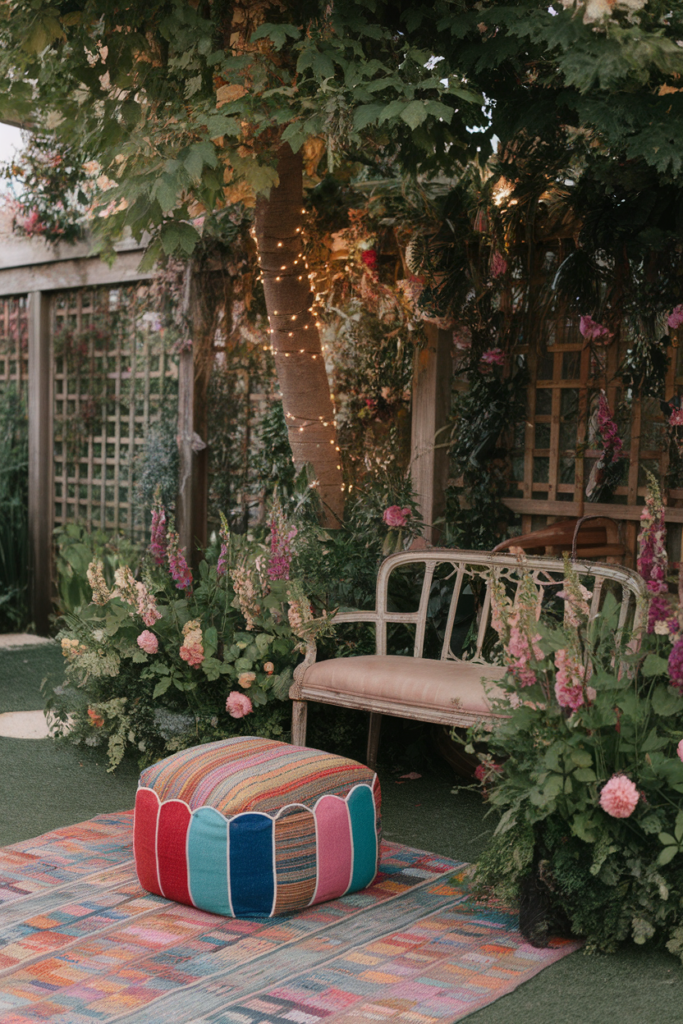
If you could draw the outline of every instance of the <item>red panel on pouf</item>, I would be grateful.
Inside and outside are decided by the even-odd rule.
[[[137,873],[141,886],[147,891],[162,895],[158,878],[156,851],[156,841],[157,823],[159,811],[159,801],[156,793],[149,789],[139,789],[136,796],[134,822],[133,848]]]
[[[184,802],[173,800],[161,804],[157,833],[157,861],[162,895],[169,899],[183,903],[193,905],[189,889],[188,878],[187,847],[186,840],[191,818],[190,808]]]

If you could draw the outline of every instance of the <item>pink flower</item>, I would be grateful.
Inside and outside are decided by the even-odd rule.
[[[101,728],[104,724],[104,718],[91,708],[87,708],[87,713],[91,720],[92,724],[95,728]]]
[[[670,685],[676,689],[683,695],[683,640],[678,639],[673,646],[668,658],[669,681]]]
[[[575,711],[584,704],[584,687],[585,669],[583,665],[565,649],[556,650],[554,657],[556,668],[555,694],[559,705]]]
[[[580,319],[579,329],[581,334],[588,342],[592,341],[606,344],[612,335],[608,328],[594,321],[592,317],[584,314]]]
[[[148,549],[154,558],[157,565],[162,565],[166,554],[167,545],[166,528],[166,513],[159,497],[157,496],[153,507],[150,545]]]
[[[599,803],[603,810],[613,818],[629,818],[637,806],[640,797],[635,783],[624,775],[613,775],[603,788],[600,794]]]
[[[200,620],[191,620],[183,626],[184,641],[179,651],[180,657],[184,660],[192,667],[198,668],[202,663],[204,659],[204,652],[201,625]]]
[[[392,528],[402,528],[406,526],[412,514],[411,510],[408,506],[402,508],[397,505],[393,505],[384,510],[383,516],[383,520],[385,524]]]
[[[484,352],[481,357],[481,362],[491,366],[495,365],[500,366],[504,365],[505,357],[504,352],[499,348],[493,348]]]
[[[605,395],[601,393],[599,399],[597,418],[597,423],[604,447],[602,454],[603,461],[615,462],[622,457],[623,443],[619,435],[617,426],[613,419],[611,411]]]
[[[678,743],[677,748],[677,754],[680,760],[683,761],[683,739]]]
[[[186,590],[190,589],[192,585],[192,575],[183,552],[179,549],[179,535],[171,529],[168,533],[167,553],[170,573],[176,584],[176,589]]]
[[[495,251],[493,254],[491,261],[491,275],[494,279],[506,273],[508,266],[507,262],[500,252]]]
[[[154,596],[148,591],[144,583],[140,582],[136,582],[137,598],[137,609],[138,613],[142,618],[144,623],[147,627],[151,627],[162,617],[157,608]]]
[[[226,703],[226,710],[233,718],[238,719],[243,717],[252,712],[253,708],[252,703],[247,695],[234,690],[228,696]]]
[[[683,407],[678,409],[673,409],[670,415],[669,420],[669,424],[672,426],[679,426],[683,425]]]
[[[673,329],[678,328],[683,322],[683,304],[678,304],[667,318],[668,326]]]
[[[373,248],[367,249],[361,252],[361,260],[369,269],[374,270],[377,265],[377,251]]]
[[[158,640],[155,634],[145,629],[137,638],[137,643],[140,648],[148,654],[154,654],[158,652]]]

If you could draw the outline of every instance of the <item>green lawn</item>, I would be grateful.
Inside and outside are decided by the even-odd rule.
[[[467,1018],[470,1024],[655,1024],[683,1024],[683,967],[667,953],[629,947],[610,957],[588,957],[579,952],[552,966],[509,995]],[[35,741],[0,738],[0,844],[14,843],[57,827],[81,821],[99,813],[133,807],[138,770],[134,762],[126,762],[113,774],[108,774],[102,753],[44,740]],[[478,795],[468,792],[451,793],[453,781],[448,769],[435,766],[416,780],[402,781],[389,769],[381,770],[384,827],[386,838],[462,860],[475,859],[491,830]],[[57,646],[0,650],[0,712],[42,708],[40,683],[46,673],[62,673],[62,655]]]

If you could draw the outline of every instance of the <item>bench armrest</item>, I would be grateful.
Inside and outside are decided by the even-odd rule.
[[[294,682],[289,692],[290,699],[298,699],[301,683],[308,668],[315,663],[317,655],[317,648],[314,640],[308,640],[306,644],[304,659],[293,671]],[[336,613],[331,620],[333,624],[352,622],[359,622],[378,623],[377,613],[371,609],[367,611],[353,611]]]

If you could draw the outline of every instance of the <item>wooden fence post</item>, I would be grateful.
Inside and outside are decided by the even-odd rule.
[[[50,319],[50,298],[45,292],[36,291],[29,293],[28,368],[29,495],[28,500],[29,549],[30,568],[29,595],[31,617],[38,635],[47,635],[49,631],[49,618],[52,608],[52,554],[53,498],[52,477],[53,461],[52,418],[53,409],[51,367]]]
[[[411,475],[421,514],[425,523],[424,536],[428,543],[437,544],[440,533],[438,527],[434,529],[433,523],[444,511],[449,462],[447,449],[434,447],[446,440],[444,434],[436,435],[447,423],[450,412],[450,395],[452,371],[451,356],[452,333],[427,322],[425,326],[426,343],[416,354],[412,386]]]

